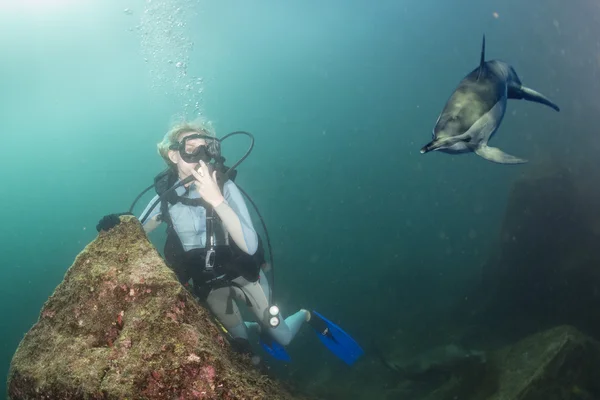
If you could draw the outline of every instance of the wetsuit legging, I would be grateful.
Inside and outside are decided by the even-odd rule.
[[[242,287],[231,286],[214,289],[208,294],[206,301],[210,309],[234,338],[248,338],[248,329],[260,331],[268,326],[268,333],[279,343],[285,346],[289,344],[307,318],[307,311],[300,310],[288,317],[274,328],[267,324],[268,301],[265,293],[269,293],[267,279],[261,270],[259,282],[251,282],[242,277],[238,277],[232,281]],[[265,321],[261,325],[254,323],[244,323],[236,302],[246,302],[246,295],[251,304],[250,310],[255,316],[258,321]],[[232,312],[227,314],[228,305]]]

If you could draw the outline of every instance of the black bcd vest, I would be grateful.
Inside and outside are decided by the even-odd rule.
[[[175,272],[182,271],[189,271],[185,273],[194,279],[194,286],[205,284],[217,275],[226,274],[226,282],[241,276],[249,281],[254,282],[258,280],[260,267],[265,261],[264,250],[260,236],[258,236],[258,249],[254,255],[250,255],[241,250],[230,237],[228,246],[218,246],[215,250],[216,255],[214,271],[209,272],[204,270],[205,266],[206,249],[193,249],[189,251],[185,251],[175,230],[168,209],[170,204],[180,203],[190,206],[203,206],[209,213],[211,206],[202,199],[191,199],[179,196],[174,189],[160,202],[161,218],[167,225],[167,237],[164,249],[164,256],[167,263]],[[178,179],[177,172],[171,168],[154,177],[156,193],[160,196],[176,183]],[[227,178],[227,167],[223,166],[217,169],[217,182],[222,191]],[[233,170],[228,179],[234,181],[237,171]]]

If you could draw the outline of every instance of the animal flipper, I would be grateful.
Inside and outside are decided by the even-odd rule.
[[[528,161],[508,154],[504,152],[497,148],[485,145],[481,145],[474,149],[474,152],[481,157],[489,161],[501,164],[520,164],[527,163]]]
[[[478,82],[483,72],[485,63],[485,35],[484,33],[483,38],[481,52],[479,68],[477,79]]]

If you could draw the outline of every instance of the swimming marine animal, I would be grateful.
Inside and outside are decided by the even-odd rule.
[[[473,152],[485,159],[499,164],[520,164],[528,161],[505,153],[497,148],[488,146],[488,142],[497,130],[504,116],[508,99],[522,99],[546,105],[560,112],[559,107],[543,95],[532,89],[523,86],[517,74],[512,66],[505,62],[497,60],[485,61],[485,36],[484,34],[479,66],[464,77],[448,100],[437,120],[433,132],[433,140],[421,149],[422,154],[432,151],[439,151],[452,154]]]

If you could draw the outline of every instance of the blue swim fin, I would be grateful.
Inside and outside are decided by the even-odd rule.
[[[352,365],[365,352],[353,338],[332,322],[328,320],[316,311],[312,311],[312,316],[309,323],[315,330],[317,333],[319,338],[327,348],[348,365]]]
[[[284,347],[275,340],[269,337],[260,337],[260,343],[264,350],[276,359],[289,362],[291,359],[287,353]]]

